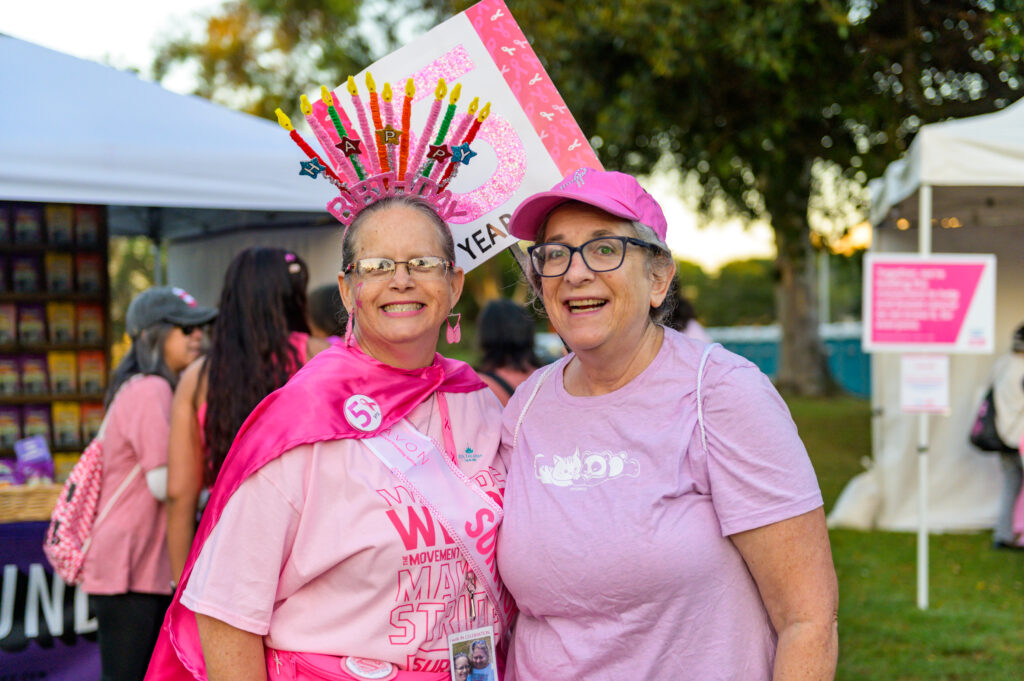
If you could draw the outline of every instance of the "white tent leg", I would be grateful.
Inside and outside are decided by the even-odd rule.
[[[928,480],[929,420],[928,414],[921,413],[918,417],[918,510],[917,573],[917,604],[920,610],[927,610],[929,599],[929,559],[928,506],[927,502]],[[932,186],[923,183],[919,190],[919,251],[922,256],[930,255],[932,247],[931,219],[932,215]]]
[[[920,610],[927,610],[929,603],[929,546],[928,523],[928,461],[929,439],[929,415],[923,413],[918,415],[918,475],[919,479],[918,500],[919,520],[917,542],[917,605]]]

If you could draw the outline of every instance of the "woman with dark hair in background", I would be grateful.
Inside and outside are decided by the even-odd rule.
[[[221,314],[212,332],[210,354],[192,364],[184,372],[174,397],[168,458],[167,542],[174,582],[179,578],[193,540],[202,489],[212,486],[237,431],[254,407],[267,395],[280,387],[311,357],[328,346],[327,341],[310,337],[306,314],[307,267],[297,255],[280,249],[256,247],[239,252],[226,271],[220,302]]]
[[[114,372],[105,401],[107,415],[102,429],[103,455],[103,476],[97,508],[104,508],[116,499],[102,523],[94,526],[83,568],[82,590],[89,594],[97,617],[102,681],[127,681],[143,678],[167,606],[171,601],[170,572],[164,537],[166,526],[162,506],[166,491],[168,433],[173,389],[180,372],[199,355],[202,336],[201,326],[216,317],[216,309],[197,306],[194,299],[180,288],[162,287],[149,289],[134,298],[126,313],[126,329],[132,345]]]
[[[343,337],[347,319],[337,283],[321,285],[309,293],[309,314],[311,333],[314,337],[325,338],[331,343]]]
[[[477,321],[477,335],[483,356],[477,368],[477,373],[496,395],[504,407],[517,386],[528,378],[541,364],[534,352],[534,322],[524,307],[508,299],[496,299],[486,303]]]

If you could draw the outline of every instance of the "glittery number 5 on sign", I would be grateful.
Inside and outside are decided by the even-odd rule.
[[[520,185],[526,173],[526,154],[517,130],[493,107],[490,114],[483,123],[472,146],[485,142],[494,149],[497,159],[496,169],[479,187],[458,196],[460,209],[465,211],[464,215],[449,218],[450,223],[465,224],[481,218],[508,201]],[[451,85],[459,79],[477,68],[460,44],[411,76],[417,82],[424,81],[427,74],[435,83],[437,78],[443,78]],[[491,97],[485,93],[481,93],[481,105]]]

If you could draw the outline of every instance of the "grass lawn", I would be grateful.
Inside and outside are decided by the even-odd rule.
[[[830,534],[840,588],[838,681],[995,681],[1024,679],[1024,552],[993,551],[989,533],[932,536],[930,542],[930,610],[923,612],[916,608],[916,535],[908,533],[833,530]],[[828,510],[847,481],[861,469],[860,458],[870,454],[870,422],[868,402],[849,398],[822,400],[792,399],[788,402],[816,469]]]

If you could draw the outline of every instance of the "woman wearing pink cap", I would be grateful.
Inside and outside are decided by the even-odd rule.
[[[501,453],[508,469],[505,520],[499,531],[498,567],[520,610],[514,631],[508,678],[516,680],[641,678],[647,681],[833,679],[837,652],[837,587],[817,480],[789,413],[768,379],[750,362],[717,346],[695,341],[661,325],[676,269],[665,242],[666,222],[659,205],[629,175],[580,168],[549,192],[529,197],[514,213],[509,230],[520,239],[530,240],[531,279],[553,325],[572,353],[521,384],[504,411]]]

